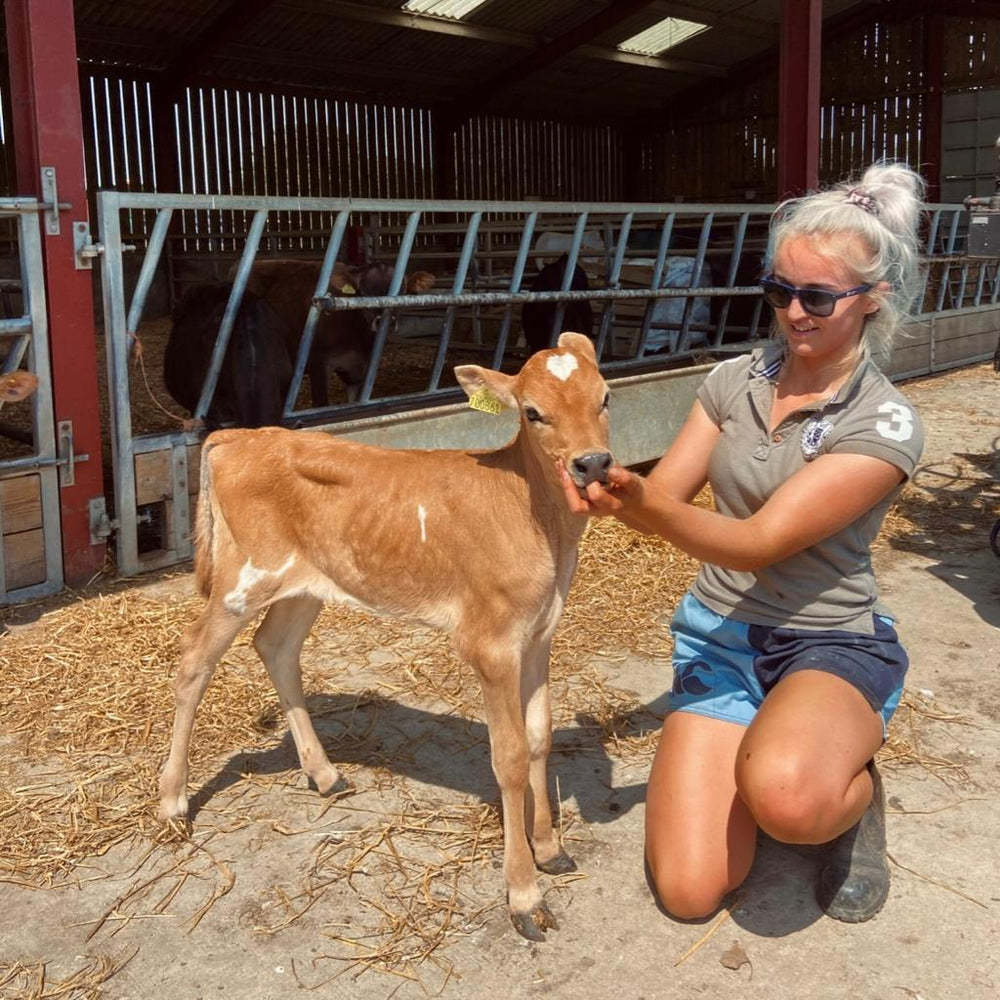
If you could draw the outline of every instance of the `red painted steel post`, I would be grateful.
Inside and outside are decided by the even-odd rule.
[[[5,0],[18,195],[42,198],[42,169],[54,168],[58,200],[73,207],[59,213],[59,234],[52,234],[43,221],[44,264],[52,363],[55,421],[72,421],[74,454],[90,456],[73,467],[74,484],[60,488],[64,574],[67,585],[83,584],[104,566],[105,544],[91,544],[89,500],[103,496],[102,456],[92,272],[75,268],[73,222],[88,222],[82,119],[75,32],[73,0]]]
[[[821,0],[783,0],[780,36],[778,115],[777,174],[779,199],[804,193],[818,186],[822,5]]]

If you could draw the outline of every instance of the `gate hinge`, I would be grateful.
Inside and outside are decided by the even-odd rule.
[[[75,464],[79,462],[88,461],[90,457],[88,454],[76,454],[74,450],[73,431],[72,421],[66,421],[58,422],[57,435],[57,463],[59,467],[59,474],[60,488],[75,486]]]
[[[102,544],[119,526],[118,520],[110,518],[107,513],[105,498],[101,496],[90,499],[88,504],[91,545]]]

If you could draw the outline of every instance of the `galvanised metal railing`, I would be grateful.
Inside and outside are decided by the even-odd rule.
[[[119,529],[119,567],[133,573],[140,564],[135,538],[135,455],[170,448],[175,489],[172,545],[166,563],[191,554],[186,447],[199,442],[204,432],[192,429],[133,437],[127,359],[174,222],[180,213],[215,212],[250,218],[233,274],[232,287],[193,418],[203,419],[211,406],[237,312],[273,213],[325,212],[333,221],[300,340],[281,420],[289,426],[328,423],[403,409],[418,409],[459,398],[459,390],[441,383],[449,350],[456,346],[455,320],[464,310],[477,317],[492,311],[496,335],[479,345],[486,363],[498,368],[517,351],[513,334],[516,308],[530,302],[555,303],[551,332],[554,339],[567,304],[586,299],[599,309],[595,341],[604,372],[615,377],[670,368],[701,353],[743,352],[769,332],[757,283],[766,255],[768,221],[774,206],[750,205],[644,204],[285,198],[105,192],[98,194],[98,220],[103,252],[102,272],[112,412],[111,432]],[[356,400],[324,408],[296,405],[321,311],[359,310],[378,314],[367,370]],[[1000,287],[995,262],[973,262],[961,257],[963,206],[927,205],[926,210],[924,313],[995,305]],[[436,319],[434,357],[423,389],[377,396],[375,389],[397,313]],[[328,287],[337,261],[343,258],[349,225],[377,234],[367,246],[395,267],[387,296],[331,295]],[[126,304],[122,259],[121,214],[133,210],[156,211],[134,293]],[[417,256],[443,263],[442,290],[419,295],[402,295],[406,272]],[[528,291],[529,261],[563,254],[567,257],[560,289]],[[589,273],[588,291],[569,288],[578,263]],[[403,221],[390,227],[378,224],[380,217]]]
[[[0,359],[0,373],[7,374],[23,366],[38,377],[38,386],[31,398],[31,455],[0,459],[0,481],[7,482],[28,476],[38,476],[41,514],[41,544],[43,548],[44,579],[25,585],[9,587],[9,568],[5,563],[5,545],[0,544],[0,603],[17,603],[60,591],[63,584],[63,575],[59,501],[59,458],[54,424],[47,314],[43,266],[40,215],[45,206],[29,198],[0,198],[0,218],[16,219],[22,314],[0,319],[0,342],[5,349]],[[38,543],[36,537],[31,539],[32,547]],[[4,529],[0,512],[0,533]]]

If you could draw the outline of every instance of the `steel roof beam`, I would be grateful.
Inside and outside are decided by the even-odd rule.
[[[375,7],[345,0],[295,0],[281,5],[285,8],[306,13],[327,14],[358,23],[366,23],[434,33],[514,47],[534,50],[559,40],[539,37],[531,34],[474,22],[457,21],[409,13],[396,8]],[[724,68],[704,62],[666,57],[653,57],[624,52],[604,45],[579,44],[575,53],[587,57],[625,64],[702,76],[722,77],[726,74]],[[774,31],[767,31],[766,38],[776,37]],[[654,0],[648,0],[642,6],[655,5]]]
[[[611,0],[608,6],[569,31],[539,46],[522,58],[509,65],[477,86],[474,100],[457,103],[452,110],[453,122],[458,123],[486,109],[498,95],[577,50],[622,22],[651,5],[652,0]]]

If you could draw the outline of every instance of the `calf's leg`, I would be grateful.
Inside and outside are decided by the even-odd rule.
[[[254,645],[266,667],[277,692],[296,747],[301,768],[323,794],[346,789],[347,785],[337,769],[330,763],[313,727],[306,707],[301,677],[300,656],[303,644],[322,606],[321,600],[308,597],[282,599],[271,606],[255,634]]]
[[[189,745],[197,709],[219,661],[250,616],[227,611],[220,600],[210,599],[199,618],[187,631],[181,641],[182,652],[175,684],[176,705],[169,756],[161,774],[159,786],[160,801],[159,816],[164,820],[184,819],[188,812],[187,782]]]
[[[472,662],[478,673],[483,695],[491,749],[492,766],[501,791],[504,841],[504,873],[512,922],[519,933],[531,940],[544,940],[544,930],[558,926],[542,897],[534,872],[534,863],[525,828],[526,805],[529,780],[529,750],[522,712],[520,686],[521,665],[516,654],[494,655],[473,657]]]
[[[531,841],[536,866],[548,874],[562,874],[575,870],[576,866],[571,857],[562,849],[553,827],[547,783],[547,763],[551,747],[551,714],[548,678],[550,642],[545,641],[528,650],[525,656],[521,684],[521,691],[529,756],[529,777],[530,795],[526,796],[525,822]]]

